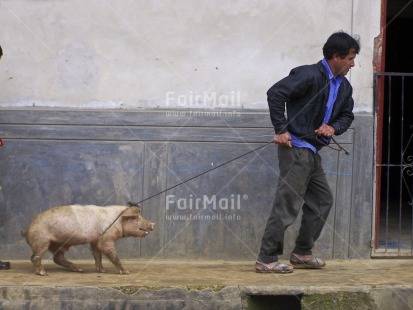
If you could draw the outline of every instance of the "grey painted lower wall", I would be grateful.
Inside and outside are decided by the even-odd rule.
[[[3,259],[21,259],[30,257],[31,250],[20,234],[36,214],[56,205],[75,204],[94,204],[98,205],[125,204],[129,201],[140,201],[214,167],[263,145],[271,140],[273,132],[268,113],[264,111],[148,111],[98,110],[94,111],[47,109],[2,109],[0,113],[0,134],[6,145],[0,149],[0,250]],[[142,203],[143,216],[157,223],[157,229],[144,239],[127,238],[119,241],[117,247],[121,258],[148,257],[224,259],[255,259],[268,215],[274,198],[278,175],[278,164],[275,145],[270,144],[235,161],[150,199]],[[335,204],[315,251],[326,258],[367,258],[370,254],[373,202],[373,115],[357,115],[351,129],[337,139],[350,153],[350,157],[327,147],[322,150],[323,164],[335,196]],[[87,246],[72,247],[67,257],[76,258],[92,258]],[[287,231],[285,256],[289,255],[298,227],[298,220]]]

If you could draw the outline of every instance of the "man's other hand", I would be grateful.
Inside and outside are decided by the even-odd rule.
[[[290,134],[287,132],[286,132],[282,134],[275,134],[273,138],[272,143],[273,143],[288,147],[292,147],[291,138]]]

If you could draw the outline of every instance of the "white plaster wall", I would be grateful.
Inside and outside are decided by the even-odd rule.
[[[351,71],[350,78],[354,91],[353,96],[355,103],[355,110],[358,112],[373,112],[373,73],[374,38],[380,35],[380,20],[381,0],[369,0],[365,1],[361,0],[354,0],[353,17],[351,32],[359,34],[361,38],[361,51],[356,60],[356,66]]]
[[[361,35],[362,50],[350,78],[355,89],[356,111],[372,112],[372,66],[374,37],[379,35],[380,0],[340,0],[332,2],[327,0],[256,0],[227,1],[219,0],[200,1],[144,0],[0,0],[0,42],[5,54],[0,64],[0,107],[22,107],[119,108],[209,108],[213,107],[259,109],[267,109],[266,91],[275,82],[288,74],[291,68],[303,64],[318,62],[322,56],[322,46],[331,33],[339,29]]]

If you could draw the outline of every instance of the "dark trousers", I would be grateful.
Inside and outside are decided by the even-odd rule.
[[[292,224],[297,217],[301,208],[303,211],[302,219],[299,232],[293,252],[302,255],[312,254],[311,250],[315,242],[319,237],[331,208],[333,203],[333,197],[324,172],[321,165],[321,159],[320,155],[306,148],[286,147],[278,146],[279,168],[280,172],[277,190],[270,216],[268,219],[262,240],[258,259],[265,263],[273,262],[278,260],[278,255],[283,254],[285,229]]]

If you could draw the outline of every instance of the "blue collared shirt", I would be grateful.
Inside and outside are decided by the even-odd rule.
[[[328,73],[330,82],[330,88],[329,97],[326,106],[326,112],[323,120],[323,124],[327,124],[329,122],[333,108],[335,102],[337,97],[338,91],[343,79],[341,75],[334,77],[328,64],[325,58],[323,58],[322,63],[326,69]]]
[[[340,75],[336,77],[332,74],[331,70],[325,58],[321,61],[326,69],[328,74],[330,83],[330,87],[329,96],[327,101],[325,115],[324,114],[323,124],[327,124],[329,122],[332,112],[334,104],[336,100],[339,88],[342,82],[342,76]],[[290,134],[291,138],[292,145],[295,147],[301,147],[308,148],[316,154],[316,148],[311,144]],[[325,139],[326,143],[328,143],[328,139]]]

